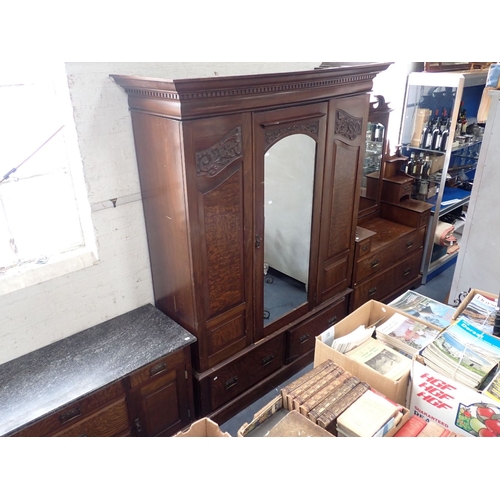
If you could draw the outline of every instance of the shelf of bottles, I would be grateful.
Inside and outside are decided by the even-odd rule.
[[[477,112],[486,80],[487,72],[470,72],[426,73],[409,74],[400,138],[401,152],[408,160],[403,166],[404,172],[414,178],[412,198],[425,201],[433,205],[422,265],[423,284],[427,281],[428,276],[453,257],[437,257],[432,241],[439,220],[451,212],[459,211],[469,200],[482,140],[483,126],[476,123]]]
[[[366,138],[366,146],[364,163],[363,168],[363,178],[380,170],[383,151],[383,143],[385,132],[385,127],[380,123],[373,123],[369,122],[367,127]]]

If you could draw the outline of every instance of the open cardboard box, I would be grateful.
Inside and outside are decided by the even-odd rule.
[[[498,295],[488,292],[477,289],[471,289],[467,295],[462,301],[458,307],[452,318],[453,322],[460,316],[462,312],[471,301],[476,294],[480,294],[491,300],[496,302],[498,299]]]
[[[284,408],[283,399],[281,395],[276,397],[261,410],[254,415],[254,417],[250,423],[245,423],[238,431],[238,437],[263,437],[286,416],[289,411]],[[335,437],[335,436],[316,424],[310,422],[310,426],[304,426],[304,432],[308,434],[306,437]],[[403,417],[399,423],[389,431],[384,437],[391,437],[400,430],[403,425],[409,420],[410,414],[409,408],[403,408]],[[301,418],[307,419],[299,414]]]
[[[361,380],[365,382],[394,402],[406,406],[407,394],[410,374],[410,370],[398,380],[394,381],[382,375],[370,367],[353,360],[323,342],[321,334],[316,337],[314,360],[314,368],[322,363],[327,359],[330,359]],[[394,313],[399,313],[434,328],[430,323],[421,321],[397,309],[374,300],[370,300],[335,325],[335,338],[343,337],[362,325],[367,327],[381,320],[389,319]]]
[[[246,423],[238,430],[237,437],[264,437],[284,419],[291,412],[284,407],[282,395],[278,395],[256,414],[250,423]],[[297,426],[290,430],[290,434],[283,434],[282,437],[334,437],[334,436],[296,411],[297,418],[302,422],[301,427],[302,432],[297,433]]]
[[[193,423],[187,430],[179,432],[172,437],[232,437],[229,433],[221,431],[219,425],[214,422],[208,418],[203,418]]]

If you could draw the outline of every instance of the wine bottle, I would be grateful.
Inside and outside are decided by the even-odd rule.
[[[449,120],[448,120],[445,128],[442,133],[441,138],[440,148],[439,148],[442,152],[446,151],[448,139],[449,137]]]
[[[419,200],[424,201],[427,199],[428,190],[429,186],[429,172],[431,167],[431,163],[429,155],[426,155],[425,159],[423,163],[422,168],[421,177],[419,182],[418,197]]]
[[[410,158],[404,167],[404,172],[412,176],[415,163],[415,154],[413,151],[410,156]]]
[[[432,131],[432,117],[430,117],[427,123],[422,132],[421,142],[420,145],[423,149],[428,147],[427,145],[431,143]]]
[[[432,132],[431,144],[430,149],[437,150],[439,150],[440,147],[442,134],[441,129],[441,119],[442,118],[438,117],[437,118],[434,128]]]

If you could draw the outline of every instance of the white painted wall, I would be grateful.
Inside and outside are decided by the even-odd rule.
[[[0,297],[0,363],[8,361],[147,303],[153,302],[153,296],[149,261],[130,117],[125,92],[108,77],[110,73],[133,74],[154,77],[177,78],[312,69],[317,63],[67,63],[66,67],[86,185],[92,208],[92,221],[97,240],[99,260],[95,265],[4,295]],[[118,198],[117,207],[113,208],[109,199]]]
[[[99,259],[95,265],[4,295],[0,296],[0,363],[13,359],[145,304],[154,302],[149,261],[130,117],[125,92],[110,79],[109,74],[132,74],[153,77],[176,78],[303,70],[312,69],[321,62],[257,63],[248,62],[242,63],[101,63],[67,63],[66,67],[87,191],[93,209],[92,220],[96,236]],[[375,81],[378,93],[384,93],[384,84],[376,83],[383,78],[380,74]],[[116,209],[109,200],[114,198],[118,199]]]

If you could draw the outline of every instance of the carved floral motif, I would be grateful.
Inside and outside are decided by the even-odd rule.
[[[354,140],[357,136],[361,134],[362,128],[362,118],[358,118],[351,115],[343,110],[339,109],[336,114],[335,127],[335,133],[343,136],[350,140]]]
[[[312,135],[317,137],[319,128],[319,119],[311,122],[298,124],[294,124],[270,130],[266,130],[265,135],[266,140],[266,144],[271,144],[275,142],[281,138],[292,133],[302,133],[306,132]]]
[[[219,142],[208,148],[196,153],[196,160],[197,174],[212,177],[216,175],[235,160],[242,157],[242,127],[238,126],[221,139]]]

